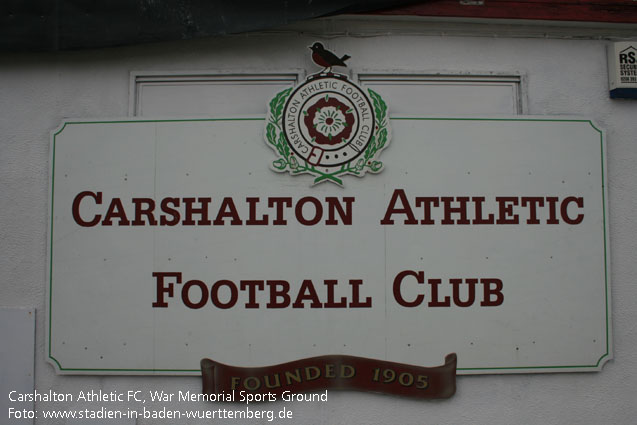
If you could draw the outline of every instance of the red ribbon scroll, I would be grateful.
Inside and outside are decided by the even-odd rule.
[[[201,364],[203,388],[202,393],[210,395],[214,394],[239,392],[280,395],[285,391],[294,393],[314,391],[324,389],[350,389],[391,394],[422,399],[449,398],[455,393],[456,387],[455,379],[456,375],[457,355],[453,353],[446,356],[444,365],[435,367],[424,367],[344,355],[333,355],[308,358],[266,367],[238,367],[226,365],[209,359],[202,359]]]

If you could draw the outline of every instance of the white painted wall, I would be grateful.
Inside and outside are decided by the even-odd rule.
[[[305,53],[309,43],[324,36],[327,47],[350,54],[358,72],[378,70],[468,72],[480,73],[521,74],[526,88],[528,114],[549,115],[581,115],[594,118],[607,132],[612,266],[612,293],[615,360],[610,362],[598,373],[458,377],[458,393],[448,401],[423,402],[352,392],[330,392],[328,403],[295,403],[293,424],[381,424],[390,423],[413,424],[633,424],[637,415],[635,392],[637,385],[637,288],[636,281],[637,223],[634,212],[637,206],[637,100],[609,100],[605,50],[608,41],[598,37],[603,30],[587,31],[576,28],[547,31],[557,37],[542,38],[543,27],[517,34],[508,27],[472,27],[443,35],[431,29],[432,25],[410,22],[353,23],[336,20],[311,29],[319,34],[298,33],[292,30],[264,34],[55,54],[0,54],[0,306],[37,308],[35,382],[37,390],[76,393],[82,390],[124,391],[157,389],[199,391],[199,378],[57,376],[44,359],[45,273],[48,185],[49,133],[64,118],[124,117],[129,113],[129,78],[132,70],[249,70],[254,71],[296,69],[316,70]],[[36,403],[37,409],[87,407],[66,403],[51,405]],[[35,424],[66,422],[38,419]],[[625,29],[623,33],[637,37],[637,31]],[[203,423],[183,420],[162,423]],[[157,423],[138,419],[137,424]],[[230,419],[218,423],[242,423]],[[344,36],[345,29],[356,36]]]

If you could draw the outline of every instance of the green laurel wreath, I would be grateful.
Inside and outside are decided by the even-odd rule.
[[[367,89],[374,106],[376,131],[372,137],[363,155],[352,167],[351,163],[345,164],[339,169],[331,173],[326,173],[318,169],[303,159],[301,164],[291,151],[281,127],[283,108],[293,88],[288,88],[278,93],[269,103],[270,109],[269,119],[266,128],[266,141],[279,153],[279,158],[273,161],[272,165],[274,169],[280,172],[288,171],[293,175],[304,173],[310,173],[318,175],[314,181],[314,185],[326,179],[343,186],[341,176],[348,174],[353,174],[361,177],[366,170],[376,174],[383,169],[383,163],[375,159],[376,154],[385,147],[388,139],[388,126],[387,106],[379,94],[370,89]]]

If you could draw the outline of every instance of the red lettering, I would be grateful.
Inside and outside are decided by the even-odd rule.
[[[260,291],[264,289],[264,280],[240,280],[240,287],[242,291],[248,288],[248,295],[249,301],[245,304],[245,308],[258,308],[260,304],[256,302],[256,289],[260,290]]]
[[[141,217],[145,215],[148,221],[148,224],[153,226],[158,224],[154,216],[153,212],[155,208],[155,201],[150,198],[133,198],[132,201],[135,206],[135,218],[132,223],[133,226],[143,226],[145,223]],[[145,203],[146,208],[142,207]]]
[[[503,285],[502,281],[499,279],[490,278],[488,279],[480,279],[480,282],[483,286],[483,300],[480,305],[483,306],[498,306],[503,303],[504,297],[502,293]],[[492,300],[492,296],[495,296],[495,300]],[[491,288],[491,284],[495,286],[494,288]]]
[[[240,218],[235,205],[231,197],[224,197],[215,220],[213,222],[214,225],[218,225],[220,226],[224,225],[223,218],[231,218],[230,225],[241,225],[242,221]]]
[[[131,224],[127,218],[123,205],[120,198],[113,198],[110,204],[106,214],[102,223],[103,226],[110,226],[113,224],[112,221],[113,218],[119,218],[118,226],[127,226]]]
[[[268,199],[268,207],[272,207],[276,206],[276,217],[272,224],[275,225],[286,225],[287,221],[284,217],[284,206],[290,207],[292,204],[292,197],[273,197]]]
[[[289,295],[290,285],[287,281],[279,280],[269,280],[265,283],[270,287],[270,301],[266,305],[267,308],[271,308],[276,309],[289,307],[291,300]],[[283,301],[277,301],[280,297]]]
[[[418,284],[424,284],[424,272],[422,271],[417,272],[410,270],[406,270],[399,273],[395,278],[393,284],[393,293],[394,297],[398,304],[404,307],[415,307],[421,304],[425,298],[423,294],[418,294],[413,301],[406,301],[402,295],[401,286],[404,278],[408,276],[415,277]]]
[[[349,305],[350,308],[367,308],[372,306],[372,302],[371,297],[366,297],[364,302],[361,302],[360,299],[359,287],[363,284],[363,281],[359,279],[355,279],[353,280],[349,280],[349,283],[352,287],[352,300]]]
[[[167,214],[173,218],[169,221],[163,214],[160,218],[160,226],[174,226],[178,224],[180,219],[179,211],[171,207],[169,204],[171,204],[175,207],[179,206],[180,202],[179,198],[174,198],[168,197],[161,200],[161,211]]]
[[[88,191],[84,191],[76,195],[72,204],[72,215],[75,222],[79,225],[83,227],[92,227],[97,225],[101,219],[101,215],[95,215],[92,220],[88,221],[83,220],[80,214],[80,204],[83,199],[88,196],[94,199],[98,205],[102,203],[102,192],[98,192],[96,193]]]
[[[186,226],[201,225],[211,225],[211,222],[208,217],[208,208],[212,198],[182,198],[186,208],[185,215],[182,225]],[[201,219],[196,222],[193,219],[193,214],[197,214],[201,215]],[[194,208],[194,203],[199,202],[202,206],[199,208]]]
[[[445,296],[442,301],[439,300],[439,296],[438,292],[439,286],[442,282],[441,279],[428,279],[427,282],[430,286],[431,292],[431,300],[428,304],[429,307],[448,307],[451,305],[449,296]]]
[[[415,201],[416,207],[423,205],[424,209],[423,218],[419,224],[430,225],[435,223],[431,216],[431,210],[432,206],[439,207],[439,197],[416,197]]]
[[[292,306],[294,308],[304,308],[303,300],[307,300],[311,301],[310,308],[321,308],[322,305],[311,280],[305,279],[302,284],[296,299]]]
[[[191,280],[186,282],[182,288],[181,296],[184,304],[188,307],[192,309],[199,309],[206,305],[208,298],[208,289],[204,282],[197,280]],[[200,287],[201,295],[200,300],[196,303],[192,302],[190,298],[190,288],[194,286]]]
[[[460,217],[455,223],[460,225],[471,224],[467,217],[467,202],[469,201],[469,197],[459,197],[455,198],[460,205],[456,207],[452,207],[451,204],[455,199],[452,197],[441,197],[444,207],[444,219],[440,222],[444,225],[454,224],[454,221],[451,217],[452,212],[460,215]]]
[[[328,218],[325,223],[327,225],[335,225],[339,224],[335,217],[337,211],[343,225],[352,225],[352,204],[356,198],[352,197],[345,197],[341,200],[345,203],[345,209],[336,197],[325,197],[326,201],[328,204]]]
[[[411,225],[419,224],[418,223],[411,208],[408,200],[403,189],[395,189],[393,193],[384,217],[379,224],[386,225],[394,224],[394,220],[390,217],[394,214],[405,214],[407,218],[404,220],[404,224]],[[402,206],[402,208],[397,208],[396,204],[399,199]]]
[[[249,218],[245,224],[248,225],[268,225],[268,215],[263,215],[260,219],[256,219],[256,204],[261,201],[259,197],[249,197],[245,199],[249,206]]]
[[[544,198],[540,197],[521,197],[521,206],[524,207],[529,204],[529,217],[527,220],[527,224],[541,224],[537,217],[537,208],[538,206],[542,207],[544,204]]]
[[[238,299],[238,290],[236,286],[232,281],[226,280],[218,280],[212,287],[210,294],[213,304],[217,307],[221,309],[228,309],[234,306]],[[225,303],[221,302],[219,298],[219,289],[224,286],[228,287],[230,291],[230,296],[229,300]]]
[[[152,303],[152,307],[157,308],[165,308],[169,305],[164,300],[164,294],[167,293],[169,297],[173,297],[174,293],[173,289],[174,285],[173,283],[169,283],[167,287],[164,284],[164,277],[174,277],[177,284],[181,283],[182,275],[181,273],[159,272],[155,272],[151,275],[156,278],[156,301]]]
[[[460,298],[460,288],[462,284],[463,279],[450,279],[450,282],[453,287],[453,296],[454,304],[460,307],[468,307],[474,304],[475,298],[475,287],[478,283],[478,279],[466,279],[467,288],[468,292],[467,298],[464,302]]]
[[[319,200],[311,196],[307,196],[300,199],[297,203],[295,209],[295,215],[298,222],[306,226],[316,225],[320,221],[322,217],[323,211],[322,206]],[[303,206],[308,203],[314,204],[314,217],[311,219],[306,219],[303,214]]]
[[[334,289],[338,282],[337,280],[324,280],[324,283],[327,287],[327,301],[324,305],[325,308],[342,308],[347,306],[347,298],[342,296],[340,300],[337,304],[334,300]]]
[[[561,208],[560,207],[561,212],[562,220],[569,224],[574,225],[578,224],[582,222],[584,218],[584,214],[578,214],[576,218],[571,219],[568,214],[568,204],[574,202],[579,209],[583,208],[583,197],[577,197],[571,196],[566,198],[562,201]]]
[[[547,224],[559,224],[559,220],[557,218],[556,209],[556,205],[559,200],[557,197],[547,197],[546,200],[549,206],[549,219],[547,220]]]
[[[499,206],[499,217],[495,224],[519,224],[519,217],[517,214],[513,214],[513,206],[518,205],[518,197],[496,197],[496,201],[498,202]]]
[[[494,224],[494,214],[489,214],[486,219],[481,215],[483,215],[482,210],[482,205],[485,200],[485,197],[471,197],[474,204],[475,217],[471,224],[479,225],[490,224]]]

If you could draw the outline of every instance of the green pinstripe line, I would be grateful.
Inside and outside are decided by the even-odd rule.
[[[55,136],[59,135],[65,128],[67,124],[67,122],[65,122],[61,129],[55,133],[54,134],[53,136],[55,140]]]
[[[133,120],[91,121],[71,121],[64,123],[67,124],[102,124],[125,123],[151,123],[174,122],[206,122],[229,121],[265,121],[265,118],[202,118],[200,119],[176,119],[156,120],[150,119],[146,120],[142,119]]]
[[[477,368],[457,368],[458,371],[481,370],[517,370],[540,369],[564,369],[587,368],[595,368],[597,365],[567,365],[563,366],[530,366],[522,367],[524,366],[516,367],[499,367]]]
[[[119,371],[142,372],[200,372],[200,369],[140,369],[111,369],[103,368],[105,369],[75,368],[60,368],[60,370],[71,371]]]
[[[605,282],[606,313],[606,353],[599,361],[609,353],[610,349],[610,340],[609,342],[610,327],[609,314],[608,273],[607,237],[606,228],[605,183],[604,174],[605,176],[604,159],[603,132],[595,127],[592,122],[590,122],[591,126],[600,133],[601,170],[602,186],[602,198],[603,220],[604,250],[604,260]]]
[[[601,161],[602,195],[604,250],[605,290],[606,308],[606,352],[598,360],[596,365],[534,366],[504,367],[474,368],[456,368],[460,371],[483,370],[515,370],[596,368],[604,358],[608,356],[610,343],[609,338],[608,284],[607,246],[605,194],[603,132],[595,126],[591,120],[579,119],[549,119],[535,118],[529,119],[511,118],[435,118],[394,117],[390,120],[441,121],[507,121],[530,122],[588,122],[600,135]],[[53,226],[55,167],[55,157],[56,137],[65,129],[67,124],[90,124],[156,122],[204,122],[227,121],[265,121],[265,118],[205,118],[201,119],[138,120],[94,121],[75,121],[65,122],[61,129],[53,135],[52,174],[51,194],[50,263],[49,302],[49,358],[55,362],[60,370],[71,371],[115,371],[142,372],[199,372],[199,369],[101,369],[77,368],[63,368],[57,359],[51,355],[52,315],[53,245]]]
[[[148,119],[92,121],[71,121],[65,122],[64,127],[54,135],[59,134],[67,124],[95,124],[118,123],[150,123],[173,122],[206,122],[229,121],[265,121],[265,118],[252,117],[254,118],[213,118],[171,119]],[[508,121],[531,122],[588,122],[596,131],[601,131],[594,126],[590,120],[582,119],[555,119],[533,118],[526,119],[522,118],[473,118],[469,117],[465,118],[423,117],[390,117],[390,120],[397,120],[444,121]]]
[[[49,358],[55,362],[60,370],[66,370],[66,369],[62,367],[58,360],[51,355],[50,352],[50,347],[49,350]]]
[[[603,359],[609,355],[610,347],[610,330],[611,324],[609,318],[609,296],[608,289],[609,285],[608,280],[608,264],[606,220],[606,195],[605,193],[606,189],[605,185],[604,148],[603,132],[598,128],[594,124],[591,120],[587,120],[593,129],[599,133],[600,137],[600,154],[601,162],[600,160],[602,185],[602,200],[603,222],[603,235],[604,257],[604,268],[605,290],[606,326],[606,353],[599,358],[597,365],[598,366]]]
[[[61,129],[53,135],[53,141],[52,151],[51,192],[51,210],[50,221],[51,219],[50,228],[50,248],[49,289],[49,329],[48,354],[49,358],[56,362],[60,368],[61,367],[60,363],[51,355],[52,333],[52,300],[53,294],[52,290],[53,270],[53,238],[54,210],[55,171],[55,160],[56,136],[63,131],[67,124],[65,123]]]
[[[522,118],[470,118],[472,117],[464,118],[455,118],[433,117],[426,118],[412,117],[392,117],[389,119],[398,121],[401,120],[432,121],[507,121],[530,122],[588,122],[597,130],[591,122],[590,120],[582,119],[555,119],[533,118],[526,119]]]

